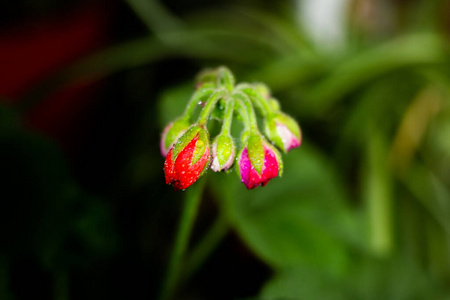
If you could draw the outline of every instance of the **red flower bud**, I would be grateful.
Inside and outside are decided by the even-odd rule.
[[[190,186],[203,174],[209,164],[210,156],[209,136],[207,131],[200,126],[194,125],[181,137],[169,151],[165,161],[164,168],[166,183],[168,184],[172,184],[175,190],[183,190]]]
[[[180,118],[171,123],[164,128],[161,138],[160,145],[161,154],[165,157],[167,156],[169,150],[173,145],[189,127],[190,126],[189,122],[185,119],[184,118]]]

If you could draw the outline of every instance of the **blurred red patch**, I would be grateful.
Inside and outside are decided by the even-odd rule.
[[[4,29],[0,33],[0,97],[5,98],[4,101],[14,104],[29,91],[48,76],[69,65],[82,57],[91,53],[104,46],[108,38],[108,27],[111,10],[97,4],[92,4],[72,10],[44,17],[35,18],[25,23],[17,24]],[[95,97],[95,85],[84,83],[72,83],[59,90],[51,91],[47,99],[40,99],[28,114],[27,121],[33,128],[59,139],[66,133],[76,127],[73,122],[81,115],[88,105]]]

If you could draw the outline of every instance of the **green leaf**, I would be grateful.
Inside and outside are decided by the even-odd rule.
[[[417,299],[447,299],[448,288],[436,282],[423,271],[415,262],[403,257],[397,257],[387,260],[377,260],[366,257],[361,260],[355,255],[356,260],[350,271],[343,276],[331,276],[323,272],[304,266],[287,268],[277,272],[266,284],[261,291],[261,299],[317,299],[326,300],[349,299],[363,299],[367,300],[388,299],[402,300]]]
[[[286,156],[285,175],[282,179],[277,178],[273,180],[265,187],[249,191],[233,177],[228,176],[217,176],[212,179],[220,181],[217,185],[223,198],[222,204],[229,219],[234,228],[252,251],[264,261],[275,268],[281,268],[289,266],[305,264],[337,272],[345,269],[349,258],[346,249],[347,244],[353,244],[362,247],[361,223],[356,214],[352,215],[345,203],[346,196],[332,168],[324,158],[311,148],[304,147]]]
[[[334,278],[321,273],[314,269],[304,267],[299,268],[292,268],[277,272],[275,276],[265,284],[261,292],[261,299],[317,299],[326,300],[349,299],[343,289]]]
[[[431,66],[444,62],[447,52],[445,46],[445,42],[440,36],[433,34],[413,34],[408,36],[404,36],[385,43],[375,48],[371,48],[357,55],[352,56],[334,68],[330,75],[314,86],[306,96],[308,100],[304,103],[310,107],[306,108],[311,112],[318,113],[322,113],[333,106],[337,102],[358,88],[382,76],[401,69],[424,66]],[[426,45],[426,47],[419,47],[416,45]]]

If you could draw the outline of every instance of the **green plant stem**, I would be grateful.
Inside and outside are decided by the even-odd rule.
[[[223,97],[225,91],[221,90],[217,90],[208,100],[205,106],[201,112],[198,120],[197,123],[201,126],[205,125],[209,119],[210,116],[214,108],[218,101],[219,100]]]
[[[243,126],[244,124],[244,129],[245,131],[249,131],[250,129],[250,125],[248,117],[248,114],[244,104],[243,104],[241,100],[237,99],[235,99],[235,109],[236,111],[240,116],[242,120]]]
[[[193,275],[206,260],[211,254],[218,245],[224,238],[228,231],[228,224],[224,215],[219,215],[212,226],[199,242],[194,248],[189,256],[187,260],[185,271],[183,279],[185,281]]]
[[[211,96],[214,90],[213,89],[210,85],[205,86],[195,91],[190,100],[183,114],[183,119],[184,117],[187,121],[191,121],[192,115],[195,109],[199,102],[203,101],[204,98]]]
[[[257,121],[255,113],[251,102],[247,95],[241,92],[235,92],[237,93],[233,93],[233,96],[241,102],[242,106],[246,111],[248,119],[248,124],[251,132],[259,132],[257,124]]]
[[[239,91],[240,90],[249,97],[249,98],[255,105],[255,106],[259,108],[261,113],[264,117],[266,117],[270,115],[273,109],[271,107],[268,101],[261,96],[255,89],[250,86],[246,84],[239,87]]]
[[[197,213],[205,181],[202,180],[191,186],[187,191],[186,197],[173,249],[169,263],[158,299],[163,300],[170,299],[174,294],[177,287],[180,276],[183,259],[188,243],[189,239]]]
[[[226,101],[226,105],[224,115],[223,122],[221,130],[221,135],[225,135],[229,134],[231,127],[233,118],[234,106],[235,99],[231,98],[230,98]]]

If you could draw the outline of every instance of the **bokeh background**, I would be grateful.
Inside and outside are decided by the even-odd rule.
[[[205,67],[229,66],[239,81],[265,82],[286,111],[300,122],[304,138],[302,146],[284,156],[284,176],[271,181],[266,187],[247,191],[234,171],[228,174],[207,173],[198,183],[205,187],[176,299],[450,299],[450,2],[445,0],[219,0],[38,1],[19,0],[0,3],[0,167],[4,176],[0,183],[0,299],[154,299],[160,287],[173,243],[186,192],[176,192],[165,184],[159,142],[161,129],[181,112],[195,86],[195,75]]]

